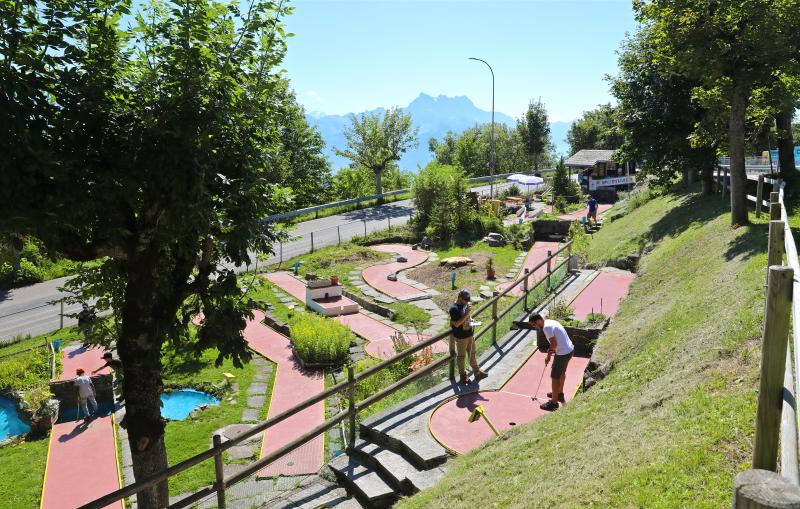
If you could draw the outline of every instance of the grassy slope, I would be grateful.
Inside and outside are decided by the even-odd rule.
[[[730,505],[732,477],[748,465],[752,448],[759,355],[758,342],[762,317],[766,232],[764,223],[732,231],[719,198],[668,196],[656,199],[603,229],[595,238],[593,256],[643,236],[657,243],[654,251],[643,259],[640,274],[618,315],[599,343],[598,355],[614,361],[616,368],[593,388],[560,411],[511,432],[509,440],[493,441],[453,462],[447,476],[436,487],[401,503],[399,508],[492,506],[497,507],[721,507]],[[482,481],[473,489],[463,489],[479,476]]]

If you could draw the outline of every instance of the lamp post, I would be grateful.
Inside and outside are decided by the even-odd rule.
[[[490,142],[491,148],[489,169],[490,171],[490,198],[493,199],[493,179],[495,167],[495,135],[494,112],[494,102],[495,90],[494,75],[492,67],[485,61],[481,59],[473,57],[469,57],[469,59],[484,63],[490,70],[492,78],[492,111],[491,138]]]

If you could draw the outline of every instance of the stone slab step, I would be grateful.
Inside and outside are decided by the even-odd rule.
[[[410,401],[408,406],[402,410],[393,412],[389,420],[381,419],[383,412],[375,415],[360,424],[360,434],[384,447],[401,455],[407,459],[420,470],[427,470],[445,463],[450,456],[445,449],[432,438],[427,430],[421,430],[416,428],[399,430],[396,424],[414,418],[419,409]],[[421,395],[411,399],[422,398]]]
[[[393,488],[376,472],[353,457],[343,454],[332,460],[327,466],[334,472],[336,477],[346,488],[352,494],[361,502],[364,507],[381,509],[391,507],[399,497]]]
[[[350,454],[380,473],[385,480],[396,490],[405,495],[412,495],[430,486],[426,481],[427,477],[426,473],[431,471],[419,469],[401,455],[382,447],[376,443],[359,440]]]

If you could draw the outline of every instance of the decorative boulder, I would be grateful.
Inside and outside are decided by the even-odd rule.
[[[397,256],[396,258],[396,262],[403,263],[407,262],[408,261],[406,257],[402,256]]]
[[[485,238],[484,236],[483,241],[487,243],[491,247],[500,247],[505,246],[507,242],[505,238],[501,234],[497,233],[489,233]]]
[[[440,265],[450,267],[458,267],[475,264],[471,258],[462,256],[454,256],[456,257],[451,257],[441,260]]]
[[[390,273],[387,275],[387,279],[390,281],[397,281],[397,274],[395,273]]]

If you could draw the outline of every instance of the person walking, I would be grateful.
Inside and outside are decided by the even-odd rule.
[[[91,342],[91,337],[93,324],[96,318],[95,312],[91,310],[87,303],[82,303],[82,309],[78,314],[78,325],[84,336],[84,344],[88,346]]]
[[[79,404],[78,413],[77,415],[80,420],[81,410],[82,410],[87,421],[91,419],[91,415],[88,408],[87,401],[93,408],[95,414],[98,410],[98,406],[95,395],[95,389],[92,381],[90,377],[86,375],[84,369],[79,368],[75,371],[77,376],[74,383],[78,390]]]
[[[553,411],[559,408],[559,402],[565,403],[564,388],[567,367],[574,353],[574,346],[562,324],[555,320],[546,320],[539,314],[530,315],[529,321],[534,328],[543,333],[550,345],[545,362],[545,366],[549,363],[553,355],[555,355],[551,369],[551,392],[547,393],[548,401],[540,405],[541,410]]]
[[[473,327],[471,321],[471,297],[470,292],[464,289],[459,292],[456,302],[452,304],[449,311],[451,320],[451,331],[456,344],[457,360],[461,384],[468,384],[470,381],[465,368],[466,357],[468,356],[471,367],[476,380],[477,381],[485,378],[489,375],[480,370],[477,360],[475,342],[473,334]]]
[[[588,209],[587,218],[587,223],[591,223],[592,220],[596,226],[597,220],[598,202],[594,197],[590,195],[587,204]]]

